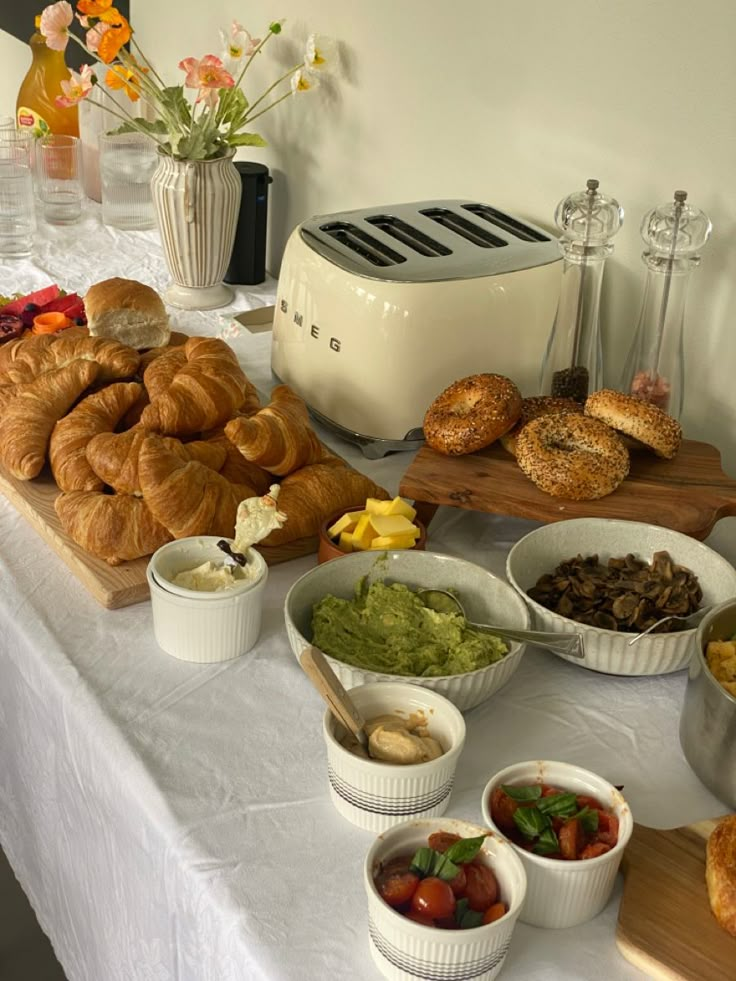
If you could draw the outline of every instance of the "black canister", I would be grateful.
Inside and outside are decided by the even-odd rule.
[[[231,284],[258,284],[264,281],[266,276],[265,265],[267,226],[268,186],[272,181],[266,166],[257,163],[236,161],[234,165],[240,174],[242,186],[242,194],[232,255],[224,280]]]

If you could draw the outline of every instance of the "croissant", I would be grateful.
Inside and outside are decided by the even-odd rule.
[[[306,403],[286,385],[280,385],[273,390],[271,403],[249,418],[233,418],[225,427],[225,435],[235,445],[245,458],[275,475],[284,476],[302,467],[319,462],[324,457],[325,449],[311,427]]]
[[[0,385],[9,383],[2,376],[14,364],[15,360],[22,351],[24,359],[30,351],[40,352],[62,337],[89,337],[86,327],[72,327],[64,330],[63,335],[57,334],[37,335],[29,332],[24,334],[20,337],[4,344],[0,348]]]
[[[57,421],[65,415],[79,396],[98,376],[101,367],[97,362],[77,360],[62,368],[46,372],[30,383],[18,386],[15,393],[4,406],[0,418],[0,460],[16,478],[23,480],[31,479],[39,474],[44,464],[46,452],[52,431]]]
[[[111,431],[139,397],[143,389],[139,383],[121,383],[110,385],[86,397],[67,415],[57,422],[52,432],[49,447],[49,455],[52,472],[57,484],[62,491],[102,491],[104,482],[97,476],[87,460],[86,449],[91,439],[98,434]]]
[[[173,381],[175,376],[187,363],[184,346],[153,349],[142,356],[141,361],[143,368],[143,380],[150,400],[157,398],[166,392]],[[151,358],[147,357],[154,351],[159,351],[158,356]]]
[[[93,437],[88,444],[86,452],[88,462],[94,474],[118,493],[127,494],[140,494],[139,465],[140,451],[149,433],[139,425],[123,433],[102,433]],[[202,441],[195,441],[185,444],[174,438],[162,438],[163,445],[183,462],[196,461],[217,472],[227,460],[224,446]]]
[[[273,476],[257,465],[246,460],[238,450],[222,433],[216,438],[208,438],[207,442],[220,446],[225,450],[226,455],[224,463],[219,469],[218,473],[233,484],[244,484],[253,488],[257,495],[261,496],[267,493],[273,481]]]
[[[287,515],[287,521],[283,527],[274,531],[262,541],[263,546],[281,545],[294,540],[316,535],[322,522],[335,512],[363,504],[368,497],[385,500],[390,497],[389,493],[364,475],[351,468],[336,458],[326,462],[307,466],[290,474],[281,481],[278,502],[278,509]]]
[[[55,510],[65,531],[80,547],[114,565],[150,554],[173,539],[167,530],[155,520],[143,499],[128,495],[113,495],[97,492],[72,491],[60,494],[55,501]]]
[[[195,461],[185,462],[167,447],[162,437],[152,435],[144,441],[139,457],[139,476],[144,499],[155,517],[177,538],[199,535],[216,535],[233,537],[237,508],[241,500],[258,495],[252,487],[232,484],[215,471]]]
[[[151,404],[145,408],[141,416],[141,424],[147,429],[171,435],[191,434],[222,425],[244,403],[249,384],[232,350],[223,340],[192,336],[183,347],[187,362],[176,374],[166,390],[152,398]],[[166,355],[162,355],[148,366],[147,376]]]
[[[96,361],[100,367],[98,381],[104,382],[131,377],[136,373],[139,363],[139,352],[114,340],[101,337],[90,337],[80,333],[71,334],[71,328],[60,336],[52,335],[31,335],[20,339],[20,344],[11,351],[12,359],[0,376],[0,385],[11,383],[27,383],[48,371],[63,367],[76,360]]]

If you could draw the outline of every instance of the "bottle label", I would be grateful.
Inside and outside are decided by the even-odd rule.
[[[31,132],[35,137],[40,137],[50,133],[50,128],[48,124],[40,115],[30,108],[23,106],[19,106],[17,113],[17,123],[20,130]]]

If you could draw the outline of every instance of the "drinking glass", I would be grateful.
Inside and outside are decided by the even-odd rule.
[[[10,130],[15,131],[16,127],[16,121],[14,116],[4,115],[0,115],[0,131],[5,131]]]
[[[60,134],[50,134],[39,139],[36,148],[36,160],[38,173],[39,193],[44,219],[51,224],[71,224],[81,220],[83,193],[81,177],[81,152],[78,137]]]
[[[136,230],[153,228],[156,223],[150,183],[158,162],[155,142],[143,133],[99,135],[102,212],[103,223],[123,229]]]
[[[28,134],[9,130],[0,130],[0,257],[23,257],[31,254],[35,222],[32,165],[33,138]]]

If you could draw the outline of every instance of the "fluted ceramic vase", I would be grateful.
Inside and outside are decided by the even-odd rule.
[[[163,154],[151,181],[151,190],[166,261],[174,283],[165,293],[165,300],[174,306],[186,309],[211,309],[226,305],[233,297],[233,291],[222,281],[231,258],[242,190],[240,177],[233,163],[234,149],[228,156],[204,161],[178,160]]]

